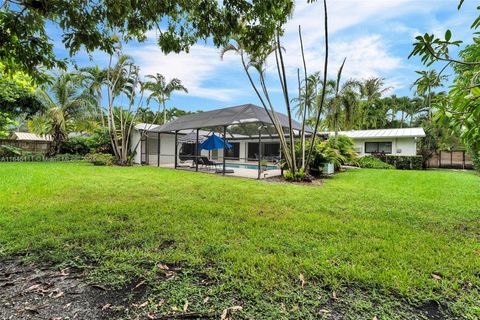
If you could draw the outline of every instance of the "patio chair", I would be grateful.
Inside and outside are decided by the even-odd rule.
[[[211,160],[206,157],[201,157],[200,160],[202,161],[203,165],[207,166],[208,167],[214,167],[216,170],[216,166],[219,164],[216,162]]]
[[[205,164],[203,160],[204,157],[202,157],[198,158],[198,159],[194,157],[193,160],[192,167],[196,166],[196,165],[198,161],[198,165],[204,166]]]

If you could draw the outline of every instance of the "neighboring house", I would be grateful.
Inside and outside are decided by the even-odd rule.
[[[198,142],[201,143],[206,137],[214,132],[221,137],[226,133],[226,139],[233,148],[225,150],[225,160],[234,163],[254,163],[258,161],[260,140],[262,158],[273,162],[281,159],[281,150],[278,137],[275,133],[263,131],[261,137],[258,133],[258,127],[271,124],[267,112],[261,107],[248,104],[182,116],[163,125],[159,125],[142,123],[135,126],[135,130],[131,136],[131,147],[135,154],[134,163],[139,164],[162,165],[178,165],[190,161],[195,154],[195,147],[198,132]],[[350,137],[354,140],[357,152],[361,155],[382,151],[389,154],[400,155],[416,155],[416,145],[418,138],[426,136],[422,128],[363,130],[339,132]],[[218,161],[223,161],[223,149],[210,151],[202,150],[199,156],[205,156]],[[283,127],[288,127],[288,118],[284,114],[276,113]],[[293,120],[294,135],[300,137],[301,124]],[[329,132],[319,132],[319,139],[325,139],[335,133]],[[311,135],[311,129],[307,128],[307,135]]]
[[[426,136],[423,128],[400,128],[398,129],[386,129],[364,130],[342,131],[338,132],[338,134],[345,135],[351,138],[355,144],[355,150],[359,156],[362,156],[377,152],[384,152],[385,154],[400,155],[413,156],[417,154],[417,145],[418,139]],[[329,135],[334,135],[334,132],[329,132]]]
[[[29,152],[42,153],[46,153],[49,149],[52,139],[50,136],[41,136],[36,134],[24,132],[12,132],[8,138],[4,140],[0,140],[0,145],[9,145],[17,147]]]

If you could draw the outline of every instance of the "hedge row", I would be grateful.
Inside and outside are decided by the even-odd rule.
[[[361,157],[356,161],[358,166],[361,168],[382,169],[396,169],[393,165],[385,163],[385,162],[373,156],[364,156],[362,157]]]
[[[392,165],[397,169],[406,170],[421,170],[422,168],[422,156],[406,156],[390,155],[386,155],[386,157],[385,162]]]

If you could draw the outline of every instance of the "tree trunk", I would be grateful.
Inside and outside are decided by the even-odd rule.
[[[334,126],[335,136],[334,140],[336,146],[337,145],[338,137],[338,115],[337,112],[334,116]]]
[[[165,124],[167,122],[166,117],[166,105],[164,100],[163,103],[163,124]]]
[[[97,100],[98,114],[100,118],[102,126],[102,128],[105,128],[105,121],[102,106],[102,95],[101,90],[100,88],[97,92]]]

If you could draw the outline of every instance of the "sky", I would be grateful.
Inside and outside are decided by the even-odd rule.
[[[467,0],[461,11],[456,11],[458,0],[330,0],[328,4],[329,16],[330,59],[328,72],[330,77],[334,78],[344,58],[347,58],[343,73],[343,79],[356,78],[382,77],[391,89],[388,94],[413,96],[411,85],[416,78],[415,70],[426,70],[417,57],[408,59],[415,37],[426,32],[442,35],[448,27],[453,31],[453,39],[461,39],[468,43],[472,37],[469,26],[478,13],[474,0]],[[222,61],[219,50],[207,42],[200,42],[193,46],[189,53],[163,55],[156,43],[156,35],[154,31],[148,34],[148,40],[142,43],[130,42],[123,46],[124,53],[133,57],[143,76],[150,74],[161,73],[168,79],[179,78],[188,90],[188,94],[178,93],[173,95],[167,105],[191,111],[200,110],[208,110],[248,103],[260,104],[241,66],[240,57],[228,52]],[[285,50],[285,56],[290,93],[295,96],[297,89],[297,69],[302,66],[297,26],[302,25],[303,40],[305,48],[308,72],[322,71],[325,51],[324,45],[323,6],[321,2],[310,4],[305,0],[297,0],[292,18],[285,26],[285,33],[281,40]],[[109,58],[102,52],[87,53],[82,51],[71,57],[79,67],[96,65],[107,67]],[[277,109],[282,112],[285,108],[273,62],[272,60],[267,68],[268,85]],[[48,32],[55,44],[55,53],[60,57],[69,57],[61,41],[61,32],[54,26],[49,26]],[[149,107],[157,109],[153,103]]]

